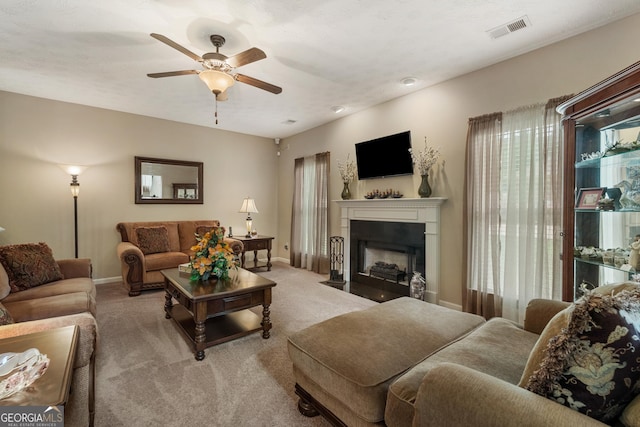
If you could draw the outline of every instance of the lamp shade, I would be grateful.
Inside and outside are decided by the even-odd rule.
[[[59,164],[61,165],[57,165],[68,174],[72,176],[76,176],[81,174],[88,167],[84,166],[72,165],[67,165]]]
[[[234,84],[235,80],[232,76],[226,73],[220,71],[214,70],[203,70],[198,74],[200,78],[215,95],[217,95],[223,92]]]
[[[243,200],[243,201],[242,205],[239,211],[241,213],[259,213],[255,204],[255,203],[254,199],[248,197]]]

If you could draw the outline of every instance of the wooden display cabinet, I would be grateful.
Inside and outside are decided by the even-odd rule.
[[[563,300],[572,301],[581,295],[582,286],[590,287],[631,278],[639,266],[630,265],[628,253],[632,241],[640,232],[640,61],[575,96],[557,108],[563,116],[565,143],[564,177],[563,248]],[[591,200],[581,196],[588,195],[592,199],[599,190],[614,202],[601,203],[594,207]],[[616,255],[615,261],[611,257],[612,253]]]

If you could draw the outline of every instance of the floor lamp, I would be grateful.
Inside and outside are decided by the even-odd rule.
[[[80,189],[80,185],[78,181],[78,176],[84,169],[84,167],[78,166],[61,166],[72,178],[70,185],[71,194],[72,194],[74,202],[74,250],[75,258],[78,258],[78,223],[77,202]]]

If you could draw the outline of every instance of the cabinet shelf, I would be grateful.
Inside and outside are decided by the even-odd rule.
[[[606,264],[601,261],[593,260],[580,257],[574,257],[575,261],[593,265],[597,265],[597,266],[609,268],[614,270],[621,271],[632,274],[633,274],[637,271],[633,268],[627,269],[623,269],[614,265]]]
[[[598,168],[608,166],[626,165],[630,162],[636,161],[640,164],[640,146],[638,149],[625,151],[619,153],[608,155],[598,158],[580,161],[574,164],[576,169],[587,168]]]
[[[637,213],[639,214],[640,210],[623,209],[617,210],[610,210],[590,209],[575,209],[574,212],[579,213],[591,213],[612,214]]]

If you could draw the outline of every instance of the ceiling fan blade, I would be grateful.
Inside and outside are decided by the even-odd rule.
[[[237,80],[243,83],[248,84],[275,94],[278,94],[282,92],[282,88],[248,76],[240,74],[236,74],[236,80]]]
[[[192,52],[180,45],[166,37],[162,35],[155,33],[151,33],[150,36],[160,41],[177,50],[195,60],[195,61],[202,62],[202,58],[198,55]]]
[[[260,49],[254,47],[227,58],[226,62],[233,67],[239,67],[266,58],[266,54]]]
[[[181,71],[164,72],[156,73],[150,73],[146,75],[149,77],[154,78],[158,78],[176,76],[195,74],[199,72],[195,70],[183,70]]]

